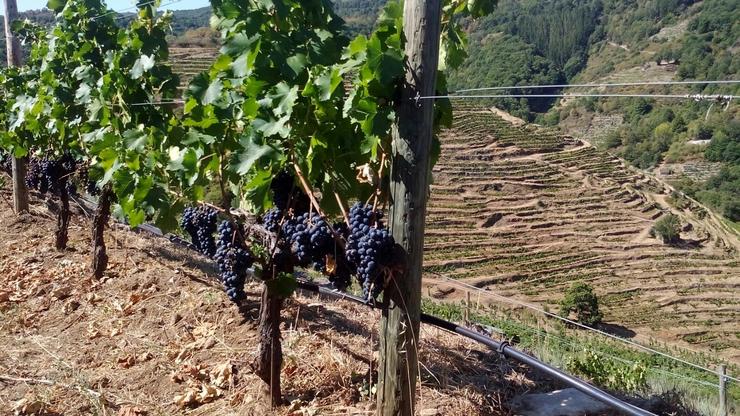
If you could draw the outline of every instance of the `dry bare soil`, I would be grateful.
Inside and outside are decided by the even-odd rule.
[[[622,327],[621,334],[632,334],[644,343],[653,340],[713,354],[738,364],[740,357],[740,260],[738,235],[711,214],[701,219],[702,207],[693,202],[686,209],[678,210],[667,204],[670,186],[628,167],[618,159],[579,140],[531,125],[515,127],[484,108],[455,106],[454,127],[441,135],[442,155],[433,172],[434,180],[428,212],[425,254],[425,280],[433,297],[450,300],[463,299],[466,289],[459,282],[485,288],[498,295],[554,307],[572,282],[585,281],[592,285],[600,299],[606,322]],[[656,220],[670,212],[679,215],[683,224],[682,244],[669,247],[649,234]],[[487,298],[491,304],[506,304],[499,299]]]
[[[91,281],[87,268],[89,257],[89,222],[81,211],[72,220],[69,249],[60,253],[53,248],[54,219],[45,202],[33,197],[32,215],[14,216],[6,202],[11,196],[7,188],[0,192],[0,369],[0,415],[22,414],[53,415],[113,415],[126,416],[157,415],[373,415],[374,403],[368,396],[370,383],[377,379],[377,325],[379,313],[359,305],[298,294],[289,300],[282,315],[285,362],[282,374],[286,406],[272,411],[263,404],[263,385],[250,368],[257,353],[256,328],[258,285],[249,286],[249,298],[238,307],[230,302],[217,282],[211,262],[162,239],[116,226],[105,235],[111,257],[110,270],[102,281]],[[558,387],[521,366],[454,335],[423,328],[420,353],[422,365],[421,409],[425,415],[507,415],[504,403],[516,394]]]

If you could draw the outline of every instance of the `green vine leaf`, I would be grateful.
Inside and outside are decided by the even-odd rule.
[[[154,57],[151,57],[146,55],[142,55],[134,64],[131,70],[131,78],[135,80],[140,78],[147,72],[154,68],[156,62]]]
[[[277,278],[273,279],[267,280],[265,282],[271,295],[286,298],[291,297],[297,288],[297,282],[295,276],[292,274],[284,273],[280,273]]]
[[[253,137],[245,137],[241,142],[243,150],[239,154],[237,163],[235,167],[236,172],[240,175],[246,175],[251,171],[255,163],[261,158],[267,156],[273,156],[278,152],[274,148],[268,145],[259,144],[255,142]]]

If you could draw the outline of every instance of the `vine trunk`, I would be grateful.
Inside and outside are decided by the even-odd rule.
[[[99,198],[98,205],[95,212],[92,225],[92,255],[91,268],[93,276],[97,279],[102,278],[103,274],[107,268],[108,258],[104,237],[105,228],[109,220],[111,211],[111,205],[113,197],[113,192],[110,185],[106,185],[102,190]]]
[[[257,375],[267,384],[268,394],[273,407],[280,405],[282,401],[280,374],[283,359],[280,328],[280,312],[282,307],[283,299],[279,296],[271,293],[267,285],[265,285],[262,293],[259,324],[260,344],[259,355],[257,365]]]
[[[70,216],[69,199],[68,191],[65,182],[60,188],[60,199],[61,205],[57,214],[57,227],[55,235],[55,248],[58,250],[62,250],[66,249],[68,240],[68,229]]]

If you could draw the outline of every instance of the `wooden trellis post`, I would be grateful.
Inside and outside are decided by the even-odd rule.
[[[11,29],[11,23],[17,19],[17,7],[16,0],[4,0],[4,5],[5,13],[4,18],[7,59],[8,67],[16,67],[22,65],[22,53],[19,40],[14,35]],[[25,184],[26,164],[24,159],[12,158],[12,173],[13,191],[14,209],[16,213],[28,212],[28,193]]]
[[[728,412],[727,411],[726,384],[727,379],[726,376],[726,364],[721,364],[718,369],[719,379],[719,403],[718,416],[727,416]]]
[[[406,273],[388,284],[384,297],[385,306],[380,327],[379,378],[377,401],[378,414],[384,416],[398,415],[411,416],[415,413],[416,378],[418,374],[418,348],[420,315],[423,244],[433,126],[434,100],[419,100],[418,96],[434,96],[439,54],[441,7],[440,0],[406,0],[404,4],[404,32],[406,40],[407,71],[399,105],[397,109],[398,121],[394,127],[393,138],[390,192],[391,200],[389,216],[390,228],[395,241],[404,249]]]

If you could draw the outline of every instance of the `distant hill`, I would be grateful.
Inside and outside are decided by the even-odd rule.
[[[191,10],[177,10],[173,11],[172,34],[172,39],[178,47],[196,46],[200,47],[215,46],[216,42],[204,35],[203,29],[210,27],[211,7],[205,7]],[[370,33],[385,0],[335,0],[334,2],[337,13],[344,18],[347,23],[347,32],[352,35],[359,33]],[[20,19],[27,19],[42,25],[50,25],[54,19],[53,13],[47,9],[21,12]],[[122,13],[119,22],[123,25],[127,24],[129,20],[133,17],[133,13]],[[3,37],[0,41],[0,51],[5,55],[6,40]],[[0,14],[0,27],[4,33],[4,21]],[[5,66],[5,60],[0,58],[0,66]]]
[[[740,9],[735,0],[578,0],[502,0],[493,14],[479,21],[467,23],[470,57],[459,70],[448,75],[451,89],[521,85],[697,80],[739,79]],[[730,220],[740,223],[740,120],[737,105],[731,105],[726,112],[716,105],[709,111],[709,103],[642,99],[591,98],[559,100],[527,99],[500,99],[486,101],[526,120],[557,127],[570,134],[606,149],[639,168],[654,172],[674,185],[679,192],[672,200],[679,201],[681,192],[710,206]],[[653,87],[608,89],[610,93],[687,94],[739,94],[740,86],[697,85],[689,87]],[[520,89],[507,93],[561,93],[556,89]],[[565,92],[608,92],[602,89],[570,89]]]
[[[205,27],[209,27],[209,22],[211,15],[211,7],[203,7],[203,8],[188,10],[178,10],[174,11],[172,27],[173,29],[173,34],[177,36],[182,34],[189,30]]]
[[[650,339],[709,353],[738,363],[740,352],[737,343],[727,342],[740,336],[732,307],[737,305],[736,295],[740,282],[740,239],[736,233],[694,200],[672,201],[670,186],[648,174],[625,165],[619,158],[550,128],[527,124],[513,125],[498,114],[471,102],[453,101],[455,111],[453,127],[440,133],[441,156],[434,170],[426,221],[424,256],[424,281],[434,298],[462,302],[471,286],[489,289],[494,296],[524,300],[554,308],[572,282],[585,281],[596,287],[606,322],[632,330],[636,339],[646,343]],[[681,218],[681,243],[665,245],[652,230],[657,220],[671,213]]]
[[[211,10],[209,6],[203,8],[188,10],[178,10],[174,11],[172,26],[173,32],[173,37],[180,37],[188,31],[209,26],[209,21],[211,14]],[[19,13],[20,19],[27,19],[38,24],[46,26],[52,24],[54,20],[54,15],[49,9],[42,9],[40,10],[32,10]],[[118,21],[122,25],[127,24],[134,15],[133,13],[122,13]],[[5,54],[6,42],[3,36],[0,40],[0,50],[4,58]],[[0,15],[0,27],[4,34],[4,20],[2,15]],[[0,66],[5,66],[5,58],[0,60]]]

